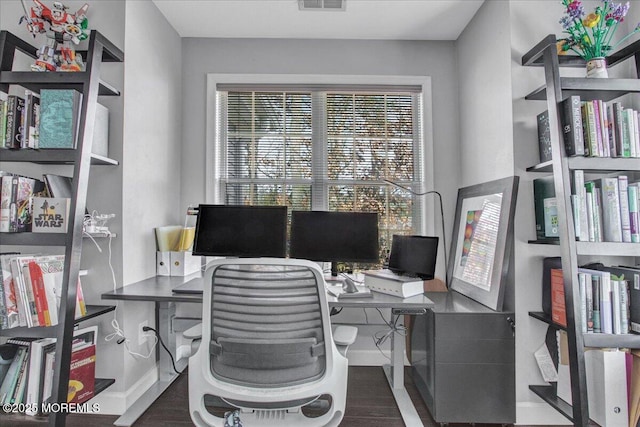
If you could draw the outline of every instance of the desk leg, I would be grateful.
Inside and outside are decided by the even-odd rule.
[[[385,365],[383,368],[404,422],[407,427],[422,427],[423,424],[404,386],[404,356],[406,345],[404,336],[393,333],[391,339],[391,357],[392,365]],[[393,315],[395,321],[395,317],[400,315]]]
[[[158,341],[156,348],[156,359],[158,371],[158,380],[139,398],[134,403],[130,408],[113,423],[117,426],[131,426],[172,383],[179,376],[173,369],[171,359]],[[156,327],[160,337],[171,352],[174,358],[176,357],[176,337],[173,331],[172,322],[175,315],[175,303],[171,302],[156,302],[155,307]],[[176,363],[176,367],[180,372],[186,367],[187,361],[183,359]]]

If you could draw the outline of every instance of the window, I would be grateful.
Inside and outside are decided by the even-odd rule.
[[[283,204],[294,210],[318,210],[378,212],[380,220],[381,259],[389,248],[392,234],[421,233],[420,221],[413,220],[421,217],[422,201],[413,199],[409,193],[387,184],[385,179],[407,186],[419,187],[422,181],[421,97],[414,87],[389,89],[385,87],[360,90],[355,86],[348,89],[284,87],[280,85],[276,88],[232,85],[218,85],[217,96],[220,164],[216,179],[222,201],[227,204]]]

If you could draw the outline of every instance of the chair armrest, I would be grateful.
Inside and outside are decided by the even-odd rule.
[[[357,327],[341,325],[335,328],[333,332],[333,340],[337,346],[347,346],[352,345],[356,338],[358,330]]]
[[[200,339],[202,335],[202,324],[200,323],[188,329],[183,332],[183,337],[189,339]]]

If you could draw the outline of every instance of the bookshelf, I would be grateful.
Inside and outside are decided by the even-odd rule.
[[[81,318],[75,319],[76,283],[80,274],[80,264],[83,242],[83,222],[91,165],[117,166],[118,161],[91,153],[93,138],[93,124],[98,96],[120,96],[120,91],[101,79],[100,70],[102,62],[123,62],[125,54],[95,29],[88,39],[88,49],[82,52],[86,65],[85,72],[48,72],[12,71],[15,55],[20,52],[35,59],[37,51],[35,47],[7,31],[0,31],[0,91],[7,93],[12,85],[38,92],[42,89],[75,89],[83,94],[76,149],[9,150],[1,149],[0,154],[3,162],[26,162],[45,165],[73,165],[72,194],[67,233],[38,234],[30,233],[2,233],[2,247],[13,246],[64,247],[65,263],[58,325],[51,327],[17,328],[0,331],[1,336],[56,337],[56,343],[52,402],[66,403],[68,389],[72,339],[75,326],[82,322],[115,310],[115,306],[87,305],[87,314]],[[49,414],[49,426],[65,426],[66,416],[64,412]],[[114,383],[114,379],[96,379],[94,389],[96,395]]]
[[[568,157],[565,152],[561,123],[562,115],[562,101],[572,95],[579,95],[582,100],[613,100],[625,94],[640,92],[640,40],[607,57],[607,63],[612,67],[631,58],[635,61],[637,78],[608,79],[560,77],[560,67],[585,67],[583,59],[573,56],[557,56],[555,35],[549,35],[540,42],[522,57],[522,66],[544,67],[545,84],[524,97],[528,100],[544,100],[549,113],[551,134],[552,160],[529,167],[526,172],[553,174],[558,213],[559,238],[554,240],[528,242],[532,244],[558,245],[562,261],[567,327],[563,328],[553,323],[548,315],[542,312],[529,312],[531,317],[548,324],[557,329],[566,330],[568,338],[572,397],[573,405],[568,404],[556,396],[555,386],[531,385],[529,389],[578,426],[588,426],[590,421],[589,414],[584,350],[588,347],[640,348],[640,335],[626,334],[619,335],[594,333],[583,334],[578,276],[579,257],[596,255],[629,257],[631,265],[640,253],[640,243],[592,242],[576,241],[571,200],[572,170],[583,170],[587,173],[603,174],[619,172],[640,172],[640,158]]]

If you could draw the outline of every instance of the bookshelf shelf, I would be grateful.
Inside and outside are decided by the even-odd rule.
[[[543,239],[529,240],[528,242],[529,244],[548,245],[559,245],[559,239],[549,238],[547,239]]]
[[[572,412],[572,406],[556,396],[556,392],[553,386],[547,385],[530,385],[528,388],[568,419],[573,421]]]
[[[12,337],[57,337],[57,326],[47,327],[34,327],[30,328],[26,327],[22,327],[7,329],[1,331],[3,336]],[[82,322],[102,315],[115,310],[116,306],[94,305],[86,305],[87,313],[86,315],[74,320],[74,326]]]
[[[95,378],[94,389],[94,396],[97,395],[106,389],[110,386],[115,383],[115,379],[113,379]]]
[[[577,255],[596,255],[619,256],[638,256],[640,253],[640,244],[638,243],[600,242],[576,242]]]
[[[86,72],[42,72],[20,71],[15,72],[9,71],[0,71],[0,84],[7,85],[18,85],[38,93],[42,89],[67,89],[72,88],[80,92],[83,90],[83,85],[87,82],[90,77]],[[110,84],[104,81],[100,80],[99,85],[98,95],[103,96],[119,96],[120,92]]]
[[[78,153],[76,149],[46,149],[38,150],[24,149],[16,150],[0,149],[0,160],[10,162],[25,162],[41,164],[74,164]],[[91,165],[118,165],[119,161],[95,154],[91,154]]]
[[[585,347],[606,348],[625,348],[636,349],[640,348],[640,335],[630,334],[613,334],[591,333],[585,333],[587,334],[582,334]],[[559,330],[566,330],[566,328],[553,322],[550,316],[543,312],[529,312],[529,316],[537,319]]]
[[[617,172],[622,170],[627,171],[640,171],[640,158],[614,158],[592,157],[568,157],[569,170],[583,170],[587,173],[594,173]],[[525,171],[530,172],[552,173],[553,169],[552,160],[529,167]]]
[[[589,100],[600,99],[605,101],[609,101],[615,99],[628,93],[635,93],[640,92],[640,80],[636,79],[604,79],[563,77],[559,79],[564,98],[575,95],[580,96],[582,100]],[[547,100],[547,94],[546,85],[541,87],[526,95],[525,99],[530,100]]]
[[[41,246],[65,246],[67,239],[67,233],[39,233],[23,232],[21,233],[1,233],[0,235],[3,245],[18,245]]]

